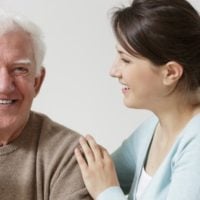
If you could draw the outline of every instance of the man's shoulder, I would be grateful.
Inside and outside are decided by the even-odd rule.
[[[52,199],[62,199],[66,198],[73,199],[91,199],[85,187],[82,179],[80,170],[78,165],[74,154],[74,150],[77,146],[79,141],[80,134],[65,126],[61,124],[56,122],[46,115],[39,113],[31,112],[29,123],[29,128],[33,127],[34,123],[39,128],[35,128],[35,132],[32,131],[32,134],[37,134],[37,142],[35,151],[37,159],[36,166],[37,174],[41,175],[39,178],[45,179],[45,181],[51,189],[51,195]]]
[[[34,112],[32,111],[30,116],[31,124],[36,124],[38,125],[39,143],[41,145],[49,147],[50,146],[65,146],[69,148],[73,148],[78,145],[78,139],[80,138],[80,134],[73,130],[53,120],[49,117],[46,115],[42,113]]]

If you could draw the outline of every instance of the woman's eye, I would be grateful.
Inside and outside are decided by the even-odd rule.
[[[120,59],[125,63],[129,64],[130,62],[130,60],[124,58]]]

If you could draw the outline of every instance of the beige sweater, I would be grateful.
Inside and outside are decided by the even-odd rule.
[[[0,200],[81,200],[92,200],[84,186],[81,176],[80,171],[73,153],[74,148],[78,143],[79,135],[73,131],[59,124],[54,122],[44,115],[32,112],[31,113],[29,120],[21,135],[16,140],[9,144],[0,148]]]

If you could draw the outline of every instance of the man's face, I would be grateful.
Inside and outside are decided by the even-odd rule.
[[[42,82],[42,75],[36,77],[36,72],[34,56],[31,39],[28,34],[22,31],[18,30],[19,31],[5,33],[3,36],[0,36],[0,134],[6,131],[9,133],[12,132],[12,134],[21,130],[25,124],[28,118],[33,98],[34,98],[39,90],[40,86]]]

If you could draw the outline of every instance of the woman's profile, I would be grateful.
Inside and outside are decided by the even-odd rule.
[[[117,57],[110,71],[110,75],[118,80],[122,87],[122,92],[124,96],[124,104],[129,108],[146,109],[153,112],[152,117],[142,123],[122,144],[110,157],[107,151],[96,143],[92,136],[87,136],[79,140],[82,148],[82,154],[77,147],[75,154],[81,170],[85,184],[92,197],[99,200],[124,200],[128,194],[128,200],[198,200],[200,196],[200,83],[200,16],[190,3],[185,0],[135,0],[127,7],[120,8],[113,13],[112,22],[113,28],[117,41],[116,47],[117,53]]]

